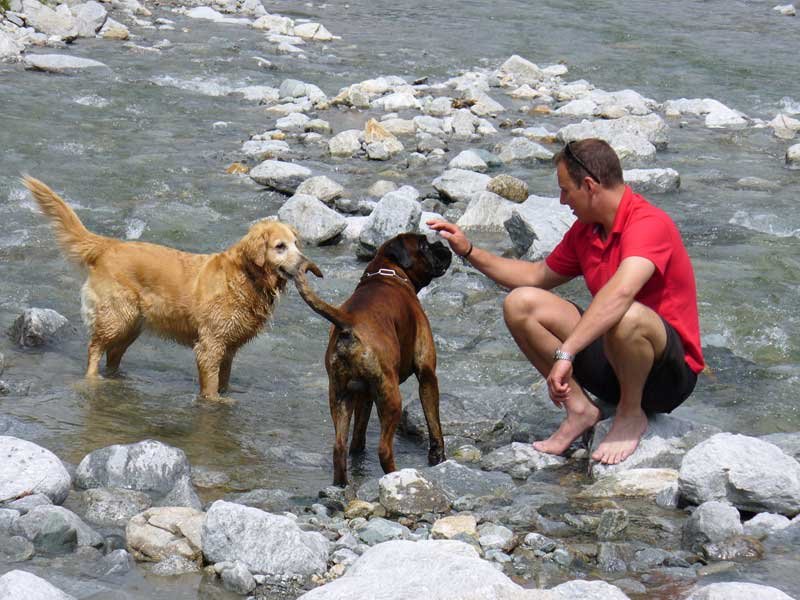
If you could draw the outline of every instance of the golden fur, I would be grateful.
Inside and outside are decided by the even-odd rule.
[[[70,259],[89,271],[81,292],[82,315],[90,334],[86,377],[99,377],[99,363],[105,352],[108,370],[116,370],[125,351],[145,329],[195,349],[202,397],[214,397],[227,388],[233,358],[237,350],[261,331],[272,312],[274,303],[287,282],[308,261],[299,250],[296,235],[291,228],[277,221],[263,220],[252,225],[245,236],[225,251],[214,254],[194,254],[151,243],[119,240],[98,235],[87,230],[74,212],[60,197],[41,181],[25,175],[23,181],[44,213],[52,219],[57,239]]]

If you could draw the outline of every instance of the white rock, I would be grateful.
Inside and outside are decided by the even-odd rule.
[[[266,160],[254,168],[249,172],[249,176],[258,183],[288,194],[294,193],[298,186],[312,174],[311,170],[301,165],[275,160]]]
[[[31,494],[41,493],[46,495],[56,504],[61,504],[66,498],[71,485],[71,478],[58,457],[48,450],[28,441],[8,436],[0,436],[0,500],[8,501]]]
[[[549,198],[532,195],[525,202],[513,208],[511,217],[506,221],[504,225],[519,253],[524,253],[527,259],[537,260],[550,253],[564,236],[575,220],[575,216],[567,206],[561,205],[559,198]]]
[[[795,144],[788,148],[786,153],[785,160],[786,164],[792,169],[796,168],[800,168],[800,144]]]
[[[786,5],[778,5],[772,8],[773,10],[779,13],[784,16],[796,16],[796,7],[792,4],[788,4]]]
[[[12,570],[0,577],[0,598],[11,600],[17,599],[34,600],[76,600],[73,596],[67,594],[43,579],[23,570]]]
[[[789,526],[791,521],[785,516],[772,513],[760,513],[743,524],[743,528],[744,534],[755,537],[760,539],[768,536]]]
[[[484,173],[488,170],[488,166],[479,155],[473,150],[465,150],[452,159],[448,165],[449,168],[463,169],[477,172]]]
[[[344,217],[324,204],[314,196],[301,193],[298,192],[279,209],[278,216],[281,221],[294,227],[298,232],[301,239],[308,244],[319,245],[334,239],[346,228],[347,223]]]
[[[444,198],[452,202],[459,201],[463,201],[467,202],[477,197],[486,190],[487,185],[492,178],[487,175],[461,169],[450,169],[443,172],[440,176],[433,180],[432,185],[439,193]]]
[[[592,485],[580,492],[579,496],[589,498],[614,497],[653,497],[676,482],[679,474],[675,469],[653,468],[638,468],[625,471],[617,472],[602,476]]]
[[[293,30],[293,34],[306,40],[321,41],[330,41],[334,39],[334,36],[322,25],[318,23],[303,23],[305,24],[296,25]]]
[[[704,586],[697,589],[688,596],[685,600],[793,600],[793,598],[779,590],[773,587],[758,584],[735,582],[728,583],[716,583]]]
[[[354,129],[340,132],[329,140],[329,151],[332,156],[351,156],[355,153],[361,150],[361,141],[363,138],[363,131]]]
[[[787,455],[776,446],[760,439],[731,433],[719,433],[702,442],[687,452],[681,465],[679,482],[682,495],[689,500],[698,504],[710,500],[724,500],[743,510],[758,512],[766,511],[793,516],[800,513],[800,463]]]
[[[68,73],[82,69],[93,68],[109,68],[105,64],[95,60],[66,55],[50,54],[26,54],[23,60],[26,68],[34,70],[38,70],[57,73]]]
[[[663,193],[675,191],[680,187],[680,177],[677,171],[668,167],[667,169],[631,169],[623,171],[623,177],[626,183],[632,187],[637,193],[645,195],[653,193]]]

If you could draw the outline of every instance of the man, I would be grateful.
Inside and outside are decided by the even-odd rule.
[[[533,263],[500,257],[475,247],[457,226],[443,221],[428,221],[428,225],[447,240],[453,250],[498,284],[511,289],[504,302],[504,319],[519,348],[547,381],[549,394],[555,405],[566,409],[566,418],[548,439],[533,443],[536,450],[559,455],[600,419],[600,411],[584,390],[618,406],[611,429],[591,457],[604,464],[618,464],[633,453],[646,430],[648,413],[670,412],[689,396],[704,365],[700,344],[695,281],[691,263],[676,226],[667,215],[625,186],[619,159],[609,144],[596,138],[569,143],[555,158],[561,203],[569,207],[578,219],[547,259]],[[582,274],[593,298],[586,311],[548,291]]]

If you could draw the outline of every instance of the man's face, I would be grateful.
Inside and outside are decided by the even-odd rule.
[[[588,215],[590,196],[588,186],[584,184],[577,186],[571,178],[568,172],[565,162],[562,161],[557,164],[557,177],[560,190],[560,203],[569,207],[580,222],[592,222]]]

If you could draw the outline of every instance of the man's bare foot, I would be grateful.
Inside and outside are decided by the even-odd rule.
[[[601,414],[599,408],[587,400],[578,411],[567,408],[567,417],[553,434],[545,440],[534,442],[533,446],[535,450],[550,454],[561,455],[568,449],[572,442],[597,423]]]
[[[610,431],[598,446],[595,452],[591,455],[592,459],[603,464],[617,464],[625,460],[634,452],[647,429],[648,423],[647,417],[642,410],[630,415],[623,415],[617,414],[614,418]]]

